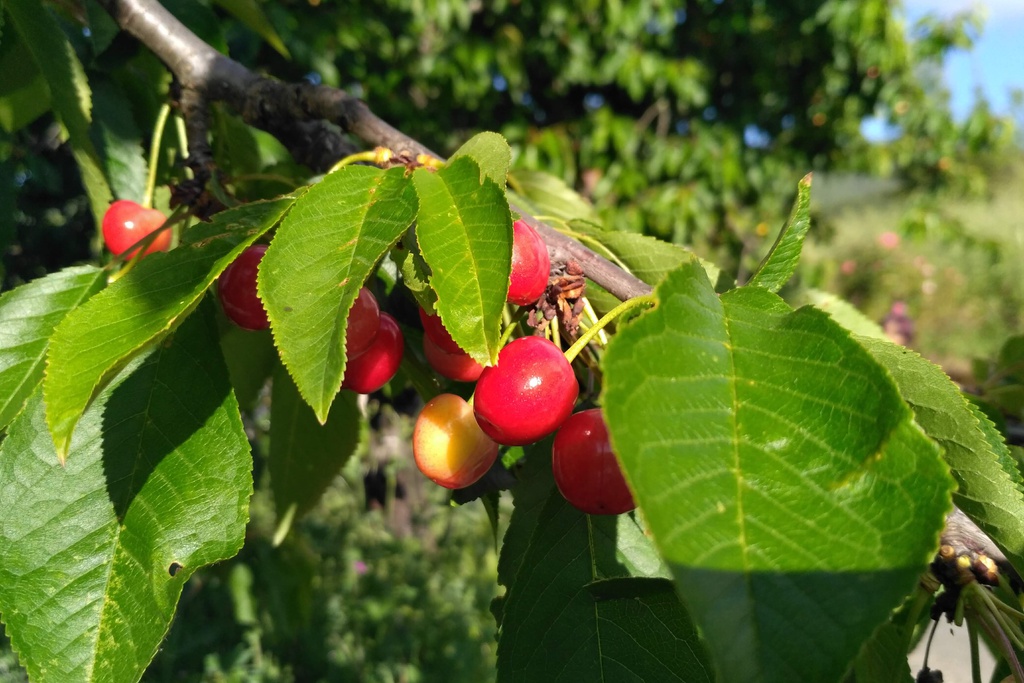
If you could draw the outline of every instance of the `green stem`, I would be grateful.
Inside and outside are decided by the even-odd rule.
[[[166,103],[160,108],[154,128],[153,137],[151,143],[149,163],[147,179],[142,205],[145,208],[152,208],[152,201],[155,188],[156,177],[160,147],[163,133],[168,115],[170,111],[170,105]]]
[[[982,683],[978,637],[977,628],[972,620],[968,619],[967,623],[969,639],[972,677],[972,683]]]
[[[378,147],[373,150],[360,152],[345,157],[333,165],[327,173],[328,175],[348,165],[359,162],[368,162],[381,167],[394,157],[394,153],[388,148],[382,147]]]
[[[524,315],[527,309],[521,307],[511,318],[503,331],[498,344],[499,349],[505,346],[520,321]]]
[[[582,350],[604,327],[624,313],[636,307],[656,304],[655,294],[647,294],[624,301],[609,312],[583,334],[568,350],[565,354],[566,359],[571,363]]]
[[[179,147],[181,158],[183,160],[187,159],[189,155],[189,149],[187,133],[184,120],[179,117],[175,117],[175,121]]]

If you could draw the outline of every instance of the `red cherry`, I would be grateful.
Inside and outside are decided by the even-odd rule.
[[[490,468],[498,457],[498,445],[483,432],[474,418],[472,409],[463,398],[452,394],[440,394],[426,404],[417,419],[413,434],[413,451],[416,464],[425,475],[441,486],[452,489],[463,488],[479,480]]]
[[[551,268],[549,253],[543,240],[533,228],[521,220],[516,220],[513,225],[513,244],[510,283],[507,299],[509,303],[520,305],[528,305],[533,303],[543,294],[547,287]]]
[[[259,263],[267,249],[266,245],[259,244],[248,247],[222,272],[218,279],[218,295],[224,311],[231,321],[240,327],[253,331],[265,329],[269,326],[268,318],[257,292],[257,276]]]
[[[463,350],[456,344],[447,330],[443,325],[439,316],[433,315],[428,313],[421,307],[419,310],[420,319],[423,325],[425,334],[439,347],[443,350],[449,353],[457,353]]]
[[[378,303],[373,294],[367,288],[362,287],[349,312],[346,336],[346,357],[351,359],[365,352],[373,342],[380,326],[380,313]]]
[[[510,342],[499,353],[497,365],[485,368],[478,380],[475,392],[474,405],[475,415],[481,427],[494,441],[505,445],[524,445],[535,442],[559,427],[571,413],[578,394],[578,385],[570,364],[556,345],[542,337],[523,337]]]
[[[465,352],[460,349],[457,353],[448,353],[434,342],[427,334],[423,336],[423,350],[427,360],[433,369],[443,376],[456,381],[472,382],[478,379],[484,368]]]
[[[372,393],[382,387],[393,378],[399,367],[404,350],[404,341],[397,322],[391,315],[381,312],[380,317],[380,324],[377,334],[368,349],[358,356],[348,359],[341,388],[364,394]]]
[[[158,210],[145,208],[131,200],[119,200],[112,203],[104,215],[102,221],[102,231],[106,247],[115,255],[119,255],[141,239],[160,227],[166,221],[166,217]],[[159,251],[167,251],[171,241],[171,230],[165,230],[147,247],[143,255]],[[139,250],[135,249],[126,258],[131,258]]]
[[[586,514],[620,514],[633,510],[636,506],[611,447],[607,429],[600,409],[591,409],[572,414],[559,429],[554,438],[552,466],[555,481],[559,490],[569,503]]]

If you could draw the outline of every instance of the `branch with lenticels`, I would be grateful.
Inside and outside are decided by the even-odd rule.
[[[224,102],[248,124],[271,133],[287,146],[295,160],[321,172],[331,167],[338,159],[357,149],[346,136],[354,136],[370,146],[387,147],[398,155],[415,158],[419,154],[441,157],[376,116],[363,101],[339,89],[307,83],[287,83],[262,76],[210,47],[155,0],[98,0],[118,25],[155,53],[167,65],[181,87],[186,119],[191,119],[190,138],[199,138],[205,127],[206,113],[201,109],[212,102]],[[541,233],[555,262],[577,261],[586,276],[620,299],[624,300],[649,293],[652,287],[565,235],[519,211]],[[1009,570],[1007,560],[991,540],[958,510],[948,519],[941,544],[958,556],[987,557]],[[194,169],[206,160],[190,160]]]

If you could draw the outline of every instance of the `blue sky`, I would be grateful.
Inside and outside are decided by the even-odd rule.
[[[973,105],[975,89],[981,89],[997,113],[1006,114],[1010,109],[1009,93],[1012,88],[1024,89],[1024,0],[984,0],[980,2],[968,0],[904,0],[908,28],[925,13],[932,12],[945,16],[976,7],[981,9],[986,21],[980,38],[971,52],[957,51],[949,56],[945,70],[945,77],[952,93],[952,108],[957,117],[963,117]]]

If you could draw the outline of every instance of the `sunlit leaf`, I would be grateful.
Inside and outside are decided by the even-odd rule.
[[[187,232],[178,248],[166,253],[158,252],[146,256],[127,274],[67,316],[58,327],[51,339],[44,386],[48,422],[60,459],[66,458],[75,423],[92,399],[139,351],[163,338],[185,319],[223,269],[252,242],[278,222],[294,199],[288,198],[246,205],[220,213],[209,223],[199,225]]]
[[[800,256],[804,239],[810,227],[810,197],[811,175],[807,174],[798,184],[798,195],[789,219],[770,251],[760,265],[748,284],[776,292],[789,281],[796,269]]]
[[[346,363],[345,344],[349,312],[364,283],[384,255],[412,223],[416,209],[416,196],[402,167],[385,171],[365,166],[346,166],[310,188],[295,204],[277,232],[259,267],[259,292],[265,304],[280,356],[303,396],[321,421],[325,420],[342,381]]]
[[[477,361],[485,365],[493,364],[497,359],[501,315],[508,289],[511,259],[512,221],[503,189],[487,177],[481,182],[480,169],[470,157],[460,157],[437,172],[419,169],[412,175],[419,201],[416,232],[421,252],[431,270],[430,284],[438,295],[436,311],[455,341]]]
[[[0,296],[0,430],[7,426],[43,377],[45,356],[50,336],[57,325],[67,314],[105,286],[106,272],[92,266],[80,266],[56,272],[15,289]]]
[[[702,268],[695,261],[670,274],[657,290],[658,306],[619,331],[606,350],[603,406],[615,450],[661,554],[670,565],[678,589],[707,642],[722,681],[838,681],[864,642],[913,588],[937,549],[953,483],[935,445],[920,430],[889,376],[855,340],[823,313],[807,306],[795,311],[762,287],[741,287],[718,297]]]
[[[201,566],[233,556],[242,544],[252,486],[249,445],[234,400],[209,316],[196,314],[183,324],[170,340],[129,364],[106,388],[83,415],[72,440],[67,467],[60,464],[46,425],[41,393],[36,390],[0,448],[0,613],[12,642],[32,680],[47,683],[138,681],[167,631],[185,580]]]

